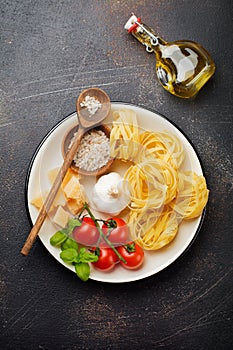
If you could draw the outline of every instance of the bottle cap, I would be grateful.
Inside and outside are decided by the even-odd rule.
[[[126,23],[124,27],[130,34],[133,30],[134,32],[138,26],[141,21],[141,19],[136,17],[133,13]]]

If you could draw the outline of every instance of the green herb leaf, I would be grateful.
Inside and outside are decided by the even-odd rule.
[[[62,243],[66,241],[67,237],[67,236],[64,232],[60,231],[57,231],[50,239],[50,244],[56,247],[60,247]]]
[[[64,262],[69,263],[77,262],[78,254],[77,250],[73,248],[68,248],[64,250],[60,253],[60,257]]]
[[[96,254],[86,251],[86,249],[85,248],[81,248],[79,252],[78,261],[79,262],[85,263],[92,262],[96,262],[98,260],[98,256]]]
[[[64,250],[65,250],[69,248],[74,248],[72,249],[78,250],[78,243],[72,239],[71,238],[67,238],[66,241],[65,240],[63,244],[62,242],[61,249]]]
[[[69,219],[66,230],[67,234],[70,235],[75,227],[80,226],[82,225],[80,224],[82,224],[80,220],[75,218],[70,218],[72,219]]]
[[[77,275],[81,280],[85,282],[86,281],[87,281],[90,275],[90,267],[88,263],[82,262],[80,262],[75,264],[75,270]]]

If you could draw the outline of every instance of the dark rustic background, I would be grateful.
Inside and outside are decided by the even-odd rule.
[[[1,349],[120,349],[214,349],[219,350],[232,348],[233,339],[232,334],[232,192],[233,178],[232,155],[232,88],[233,84],[232,73],[232,1],[224,0],[110,1],[44,0],[0,0],[1,15],[0,22],[0,84],[1,210],[1,278],[0,282],[1,302]],[[211,193],[203,226],[197,239],[188,252],[168,268],[156,275],[137,282],[115,285],[91,281],[83,283],[74,274],[58,264],[38,239],[27,259],[21,256],[20,251],[30,228],[24,200],[24,184],[30,160],[37,146],[45,134],[59,121],[74,110],[77,97],[83,89],[91,86],[100,87],[107,92],[112,100],[130,102],[156,110],[175,122],[187,135],[197,148],[203,163]],[[181,100],[167,93],[159,84],[155,75],[155,57],[146,53],[143,47],[122,28],[133,10],[140,17],[166,40],[189,39],[200,42],[212,55],[217,67],[216,73],[195,99],[191,101]]]

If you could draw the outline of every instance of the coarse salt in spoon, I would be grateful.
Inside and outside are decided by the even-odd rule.
[[[88,130],[100,124],[109,114],[111,106],[109,96],[102,90],[98,88],[90,88],[85,90],[80,94],[78,98],[76,107],[79,125],[78,131],[71,147],[67,152],[65,156],[63,164],[59,171],[47,197],[41,209],[34,225],[31,230],[27,239],[21,251],[21,255],[27,256],[30,250],[49,211],[57,193],[78,149],[81,139],[84,133]]]

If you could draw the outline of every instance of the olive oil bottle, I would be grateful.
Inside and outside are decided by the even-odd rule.
[[[209,53],[199,44],[195,42],[186,40],[182,40],[171,42],[167,42],[156,35],[152,28],[141,22],[141,19],[132,14],[125,26],[125,29],[135,37],[140,42],[145,46],[147,52],[151,53],[155,53],[156,59],[156,72],[159,80],[163,87],[172,94],[178,97],[185,98],[193,98],[215,72],[215,65]]]

